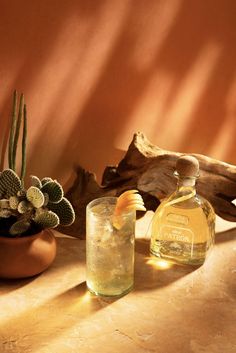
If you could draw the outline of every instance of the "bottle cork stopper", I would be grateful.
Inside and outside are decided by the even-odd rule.
[[[176,170],[179,175],[185,177],[195,177],[199,175],[199,164],[198,160],[194,157],[189,155],[184,155],[186,156],[181,156],[177,161],[176,166]]]

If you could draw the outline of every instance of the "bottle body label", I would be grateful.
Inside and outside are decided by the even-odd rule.
[[[192,243],[194,238],[194,234],[191,230],[186,228],[168,225],[162,225],[159,232],[158,237],[161,240],[175,241],[186,242],[190,242]]]

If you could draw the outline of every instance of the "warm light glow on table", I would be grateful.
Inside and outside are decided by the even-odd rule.
[[[175,265],[149,255],[149,242],[147,238],[136,239],[135,266],[135,288],[127,295],[116,300],[97,297],[89,293],[86,287],[85,254],[85,241],[58,234],[58,253],[54,264],[46,271],[39,276],[25,280],[9,281],[0,280],[0,352],[13,353],[19,352],[46,353],[95,353],[99,352],[110,353],[144,353],[148,352],[163,353],[173,353],[173,346],[182,353],[186,353],[206,347],[209,352],[216,352],[210,347],[217,347],[217,352],[231,353],[236,344],[235,331],[235,298],[234,294],[235,260],[235,229],[225,231],[225,229],[236,225],[221,220],[221,232],[216,235],[216,244],[208,261],[198,269]],[[151,215],[137,222],[137,234],[146,234]],[[220,318],[224,317],[224,325]]]
[[[149,265],[150,265],[159,270],[166,270],[174,266],[174,264],[170,262],[160,259],[152,257],[152,258],[149,259],[145,262]]]

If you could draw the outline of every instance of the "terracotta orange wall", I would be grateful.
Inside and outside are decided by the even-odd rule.
[[[1,141],[3,148],[11,104],[11,95],[14,88],[25,93],[29,113],[28,172],[41,176],[50,175],[65,183],[71,178],[73,166],[79,163],[100,175],[105,165],[115,163],[120,159],[136,131],[143,131],[152,142],[163,148],[187,152],[203,153],[236,164],[236,149],[235,145],[236,127],[236,32],[235,28],[236,10],[236,0],[207,0],[203,1],[179,0],[86,0],[15,1],[1,0],[0,16],[0,93]]]

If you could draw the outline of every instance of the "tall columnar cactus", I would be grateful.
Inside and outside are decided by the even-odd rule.
[[[20,129],[22,121],[23,116],[24,104],[24,96],[25,95],[21,94],[20,99],[18,116],[16,124],[15,134],[13,143],[12,154],[13,152],[12,159],[12,168],[15,172],[16,164],[16,156],[18,144],[19,135],[20,133]]]
[[[9,168],[12,169],[13,169],[13,148],[15,136],[16,125],[17,107],[17,101],[18,99],[16,90],[14,91],[13,100],[13,106],[12,117],[10,133],[9,139],[8,152],[8,160]]]
[[[31,176],[31,186],[27,189],[24,188],[24,180],[26,169],[26,149],[27,127],[27,112],[23,94],[20,95],[19,106],[17,93],[15,90],[13,100],[13,106],[10,133],[9,137],[8,156],[9,168],[0,172],[0,218],[11,218],[4,221],[6,225],[13,222],[8,230],[10,236],[24,235],[27,231],[29,235],[32,229],[54,228],[60,224],[65,225],[69,225],[73,223],[75,218],[75,214],[72,205],[64,196],[63,187],[56,181],[47,176],[41,180],[35,176]],[[20,179],[16,172],[16,157],[18,144],[22,122],[23,122],[22,141],[22,158]]]
[[[23,118],[23,127],[22,144],[22,157],[21,174],[21,180],[23,184],[26,172],[26,148],[27,130],[27,109],[25,104],[24,103]]]
[[[23,186],[24,180],[26,169],[26,149],[27,127],[27,111],[26,106],[24,103],[24,95],[21,93],[19,106],[18,111],[18,118],[17,115],[17,111],[18,95],[16,91],[14,91],[13,101],[13,105],[12,118],[10,132],[8,148],[8,160],[9,168],[16,172],[16,159],[18,143],[22,121],[23,120],[22,146],[22,152],[21,175],[21,180]]]

